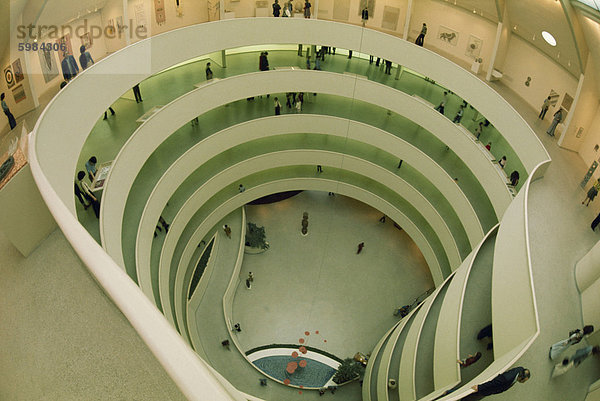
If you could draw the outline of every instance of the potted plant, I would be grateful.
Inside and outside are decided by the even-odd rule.
[[[255,224],[251,222],[247,222],[247,228],[245,238],[245,253],[261,253],[265,251],[269,248],[269,244],[266,240],[266,236],[264,227],[260,227]]]
[[[340,365],[336,373],[333,378],[333,380],[335,383],[340,385],[350,381],[355,380],[361,377],[364,371],[364,367],[360,363],[356,362],[353,358],[346,358]]]

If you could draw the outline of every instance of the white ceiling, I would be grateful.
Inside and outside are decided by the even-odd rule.
[[[107,2],[107,0],[53,0],[47,3],[43,10],[37,23],[39,25],[59,25],[64,24],[70,21],[84,16],[95,11],[103,8]]]

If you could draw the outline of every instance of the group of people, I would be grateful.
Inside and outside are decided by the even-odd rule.
[[[573,367],[578,367],[584,360],[593,355],[600,355],[600,347],[596,346],[587,346],[577,350],[574,354],[566,358],[563,358],[561,362],[555,365],[552,374],[553,378],[558,376],[564,374]],[[569,332],[569,337],[552,345],[549,350],[549,356],[552,361],[556,360],[572,345],[578,344],[585,337],[590,335],[594,331],[594,327],[591,325],[585,325],[582,330],[578,329]]]
[[[100,205],[100,201],[92,191],[90,187],[84,180],[87,174],[83,171],[79,171],[77,174],[77,178],[74,184],[74,191],[76,197],[86,210],[87,210],[91,205],[97,218],[99,218]],[[97,164],[97,158],[92,155],[85,164],[85,168],[89,179],[92,184],[97,173],[96,162]]]
[[[274,17],[293,17],[293,4],[292,0],[288,0],[284,5],[283,12],[278,0],[275,0],[272,6],[272,13]],[[303,8],[304,18],[310,19],[311,15],[311,8],[312,6],[309,0],[305,0]]]

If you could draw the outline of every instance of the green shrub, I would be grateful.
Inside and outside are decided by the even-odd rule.
[[[332,380],[337,384],[341,384],[358,378],[362,375],[364,370],[363,366],[352,358],[346,358],[342,362]]]
[[[259,248],[265,250],[269,248],[269,245],[266,241],[266,236],[264,227],[258,227],[255,223],[247,222],[247,229],[245,237],[245,245],[254,248]]]

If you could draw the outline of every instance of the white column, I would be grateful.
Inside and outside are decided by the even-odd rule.
[[[412,6],[413,0],[408,0],[405,22],[404,28],[403,37],[404,40],[408,40],[408,35],[412,10]]]
[[[125,26],[125,43],[127,47],[131,44],[131,34],[133,31],[134,27],[131,26],[128,15],[128,0],[123,0],[123,23]]]
[[[497,28],[496,36],[493,50],[492,54],[486,75],[486,79],[488,82],[491,81],[492,74],[501,39],[503,26],[502,22],[499,22]]]

